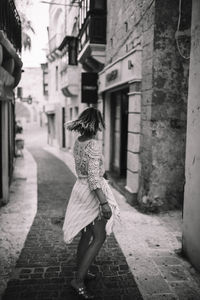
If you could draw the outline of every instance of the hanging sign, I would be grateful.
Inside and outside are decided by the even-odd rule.
[[[82,93],[82,103],[97,103],[98,97],[98,86],[97,82],[98,78],[98,74],[96,73],[90,73],[86,72],[88,73],[82,73],[81,75],[82,89],[81,87]]]

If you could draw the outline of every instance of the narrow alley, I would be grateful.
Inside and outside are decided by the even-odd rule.
[[[74,300],[79,299],[72,287],[87,298],[90,292],[98,300],[200,300],[200,200],[200,144],[199,140],[200,124],[200,0],[47,0],[0,0],[0,300]],[[89,267],[96,275],[88,280]],[[87,231],[79,232],[87,226]],[[73,239],[71,244],[64,243]],[[106,232],[111,234],[106,238]]]
[[[9,204],[0,210],[0,221],[2,233],[0,247],[2,260],[0,266],[1,276],[0,299],[4,300],[9,299],[27,300],[32,299],[38,300],[47,299],[78,299],[70,290],[69,283],[76,269],[75,253],[79,236],[69,245],[64,244],[61,230],[67,201],[75,180],[74,166],[71,154],[48,145],[46,138],[47,134],[45,128],[32,127],[25,131],[25,141],[24,158],[20,157],[16,160],[16,168],[15,177],[11,189],[12,193]],[[121,211],[121,223],[115,223],[114,232],[106,241],[103,248],[93,266],[93,271],[97,273],[97,279],[92,282],[88,282],[89,286],[95,293],[97,299],[118,299],[122,300],[129,299],[160,300],[164,299],[171,300],[200,300],[200,277],[190,263],[181,256],[181,211],[175,211],[158,215],[152,214],[144,214],[128,204],[122,195],[113,189]]]
[[[75,261],[77,239],[71,244],[66,246],[63,241],[61,228],[63,221],[66,205],[73,185],[75,181],[75,177],[64,163],[51,154],[38,147],[31,147],[30,150],[36,160],[38,169],[38,210],[35,218],[13,273],[12,279],[8,282],[8,286],[2,300],[21,299],[34,300],[49,299],[78,299],[71,294],[69,284],[74,275],[76,262]],[[98,279],[90,283],[98,299],[142,299],[139,291],[120,248],[113,235],[105,242],[105,245],[94,265],[94,268],[98,275]]]

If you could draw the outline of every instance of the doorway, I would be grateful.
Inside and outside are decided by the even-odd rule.
[[[126,178],[127,162],[127,149],[128,127],[128,89],[125,89],[118,91],[111,94],[111,155],[111,171],[118,177],[122,178]]]

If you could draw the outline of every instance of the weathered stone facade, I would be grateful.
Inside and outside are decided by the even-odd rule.
[[[153,67],[152,72],[152,78],[147,79],[151,74],[147,74],[148,67],[143,62],[142,99],[142,130],[141,165],[142,167],[141,172],[140,201],[144,201],[153,206],[160,205],[167,208],[172,208],[182,204],[184,187],[185,153],[186,124],[187,112],[188,77],[189,65],[189,60],[182,58],[178,51],[175,38],[176,29],[177,29],[179,1],[155,1],[155,8],[154,38],[152,63]],[[191,21],[191,2],[182,1],[182,14],[180,32],[190,31]],[[181,46],[189,47],[185,40]]]
[[[182,205],[184,184],[186,122],[187,102],[188,80],[189,60],[182,58],[177,48],[175,36],[177,28],[179,13],[179,1],[154,0],[144,1],[123,1],[123,5],[118,1],[108,1],[107,53],[106,62],[107,65],[124,55],[139,45],[142,47],[142,86],[140,142],[140,173],[139,180],[138,201],[142,207],[154,210],[158,207],[167,208],[173,208]],[[183,53],[189,52],[189,47],[188,43],[190,35],[191,11],[191,1],[182,1],[180,26],[179,31],[180,48]]]

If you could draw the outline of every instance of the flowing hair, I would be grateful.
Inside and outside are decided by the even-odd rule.
[[[96,135],[96,134],[98,130],[101,131],[102,127],[105,128],[105,124],[103,120],[101,112],[97,109],[92,107],[88,107],[90,108],[86,108],[79,116],[78,119],[73,121],[69,121],[65,123],[65,128],[71,131],[75,131],[80,133],[82,135],[88,135],[86,136]]]

